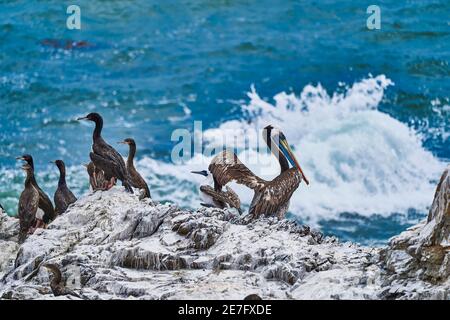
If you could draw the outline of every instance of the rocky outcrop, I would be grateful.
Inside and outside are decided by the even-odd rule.
[[[106,192],[98,191],[79,200],[47,228],[38,230],[19,247],[17,243],[17,219],[3,217],[0,221],[0,298],[7,299],[212,299],[241,299],[254,295],[266,299],[357,299],[448,298],[448,242],[449,178],[444,176],[438,188],[428,220],[391,240],[388,247],[384,249],[365,247],[350,243],[342,243],[333,237],[327,237],[293,221],[264,218],[250,223],[233,211],[207,208],[195,210],[185,210],[169,204],[157,204],[148,199],[140,201],[137,196],[126,193],[117,187]],[[55,297],[50,288],[51,275],[43,265],[51,263],[58,266],[62,272],[66,287],[77,294]]]
[[[395,298],[399,297],[420,299],[425,298],[437,298],[450,299],[450,282],[449,278],[450,274],[450,167],[444,171],[437,187],[434,198],[427,220],[411,228],[390,240],[389,246],[381,252],[386,274],[386,288],[382,296],[388,298]]]

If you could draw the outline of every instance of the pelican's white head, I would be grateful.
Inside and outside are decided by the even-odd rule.
[[[263,130],[263,138],[268,146],[272,151],[276,151],[275,154],[282,155],[286,158],[293,167],[298,169],[302,177],[306,184],[309,184],[309,181],[304,174],[302,169],[289,145],[285,136],[283,132],[278,128],[271,125],[267,125]],[[272,149],[275,148],[275,150]]]

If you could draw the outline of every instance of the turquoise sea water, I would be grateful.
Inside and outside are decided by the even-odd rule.
[[[374,1],[217,1],[80,1],[82,30],[66,29],[66,7],[73,2],[57,1],[0,1],[0,202],[14,215],[24,176],[14,158],[24,152],[34,155],[39,184],[52,196],[57,182],[57,171],[48,161],[61,157],[69,167],[69,184],[79,196],[88,190],[88,181],[81,163],[87,162],[91,143],[92,125],[79,123],[73,119],[95,110],[105,117],[105,138],[112,143],[133,136],[138,144],[138,167],[147,178],[154,198],[163,201],[174,201],[185,207],[196,207],[200,201],[196,191],[197,182],[188,171],[204,166],[193,160],[183,164],[172,163],[170,155],[175,142],[170,140],[172,131],[181,127],[193,131],[193,120],[202,121],[207,137],[205,144],[214,144],[214,137],[223,129],[235,131],[261,128],[270,122],[282,128],[312,182],[310,189],[301,186],[292,199],[290,217],[316,226],[326,233],[362,243],[380,243],[424,217],[431,202],[436,181],[450,157],[450,65],[450,1],[376,1],[381,8],[381,30],[368,31],[366,8]],[[244,202],[251,200],[251,193],[237,188]],[[80,47],[66,47],[72,41],[84,41]],[[117,147],[126,156],[126,148]]]

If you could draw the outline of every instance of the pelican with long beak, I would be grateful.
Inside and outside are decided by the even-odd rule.
[[[229,186],[225,186],[226,191],[222,190],[223,186],[217,183],[210,171],[205,170],[200,171],[191,171],[191,173],[201,175],[205,177],[205,181],[201,184],[199,188],[201,197],[203,201],[200,204],[205,207],[212,207],[224,209],[225,208],[235,208],[241,214],[242,214],[240,198]]]
[[[262,215],[275,216],[279,218],[283,218],[288,210],[290,198],[302,181],[309,185],[309,181],[306,177],[286,139],[282,131],[270,125],[263,129],[263,138],[269,149],[277,158],[279,162],[281,171],[279,175],[269,182],[257,176],[240,161],[236,154],[227,150],[223,151],[214,157],[209,166],[209,170],[218,184],[223,186],[232,181],[246,186],[254,191],[254,196],[249,209],[249,214],[256,218]]]

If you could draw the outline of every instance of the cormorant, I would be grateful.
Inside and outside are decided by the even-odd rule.
[[[54,295],[57,296],[67,295],[71,295],[81,298],[78,294],[67,288],[66,287],[63,280],[61,271],[57,265],[49,263],[48,263],[43,266],[47,269],[53,274],[52,278],[50,282],[50,286]]]
[[[32,167],[33,171],[31,179],[31,182],[36,189],[39,193],[39,208],[44,212],[42,219],[43,223],[47,224],[54,220],[57,215],[55,211],[52,203],[49,197],[45,193],[39,186],[36,181],[34,173],[34,162],[32,156],[28,154],[15,158],[26,162]]]
[[[133,193],[132,187],[130,185],[128,172],[124,161],[121,155],[111,146],[105,142],[101,135],[103,124],[103,118],[97,113],[89,113],[87,116],[76,119],[79,120],[84,120],[93,121],[95,124],[95,128],[93,134],[93,140],[92,151],[90,154],[90,158],[97,169],[103,170],[105,177],[114,177],[122,181],[122,184],[128,192]]]
[[[66,174],[65,165],[62,160],[57,160],[50,162],[55,164],[58,168],[60,173],[57,190],[56,189],[54,196],[55,210],[58,216],[59,215],[65,212],[70,204],[74,203],[77,199],[68,187],[66,181]]]
[[[136,144],[133,138],[128,138],[123,141],[117,143],[129,145],[129,152],[126,164],[130,179],[131,186],[145,191],[141,194],[140,199],[147,198],[151,198],[149,187],[143,178],[136,169],[134,165],[134,159],[136,152]]]
[[[38,210],[39,202],[39,192],[35,187],[33,183],[34,171],[32,166],[27,163],[22,166],[22,168],[26,173],[25,187],[20,196],[19,200],[18,209],[19,223],[20,227],[19,236],[19,242],[22,243],[26,238],[28,234],[32,234],[34,232],[36,223],[36,214]]]
[[[87,164],[84,164],[88,173],[89,177],[90,184],[93,191],[101,190],[104,191],[110,189],[115,184],[115,180],[113,183],[105,178],[104,173],[103,171],[95,167],[94,163],[92,161]]]
[[[254,190],[254,196],[249,209],[249,214],[255,217],[262,215],[271,215],[283,218],[289,207],[289,201],[293,193],[298,187],[302,180],[309,184],[308,180],[305,176],[283,133],[279,130],[269,125],[263,129],[263,138],[271,151],[277,158],[280,164],[281,172],[274,180],[267,181],[257,176],[250,170],[238,159],[237,155],[226,150],[220,153],[214,157],[209,166],[209,170],[218,184],[222,186],[231,181],[235,181],[248,187]],[[289,169],[289,162],[294,167]]]

